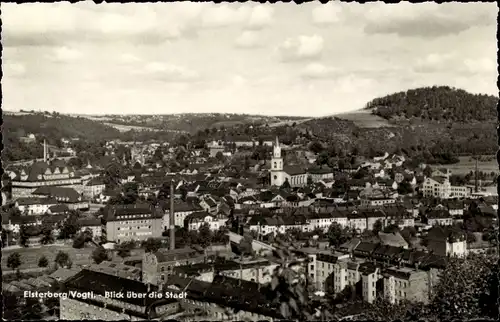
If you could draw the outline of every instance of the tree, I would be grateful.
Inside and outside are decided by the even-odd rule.
[[[46,226],[42,228],[42,237],[40,241],[41,244],[43,245],[52,244],[54,241],[54,239],[52,231],[49,227]]]
[[[38,267],[44,268],[48,266],[49,264],[48,259],[44,256],[43,256],[39,259],[38,263]]]
[[[55,260],[54,260],[56,264],[57,265],[61,267],[71,267],[72,263],[68,253],[67,253],[63,251],[59,251],[56,255]]]
[[[86,239],[83,233],[82,234],[78,234],[75,238],[73,242],[73,248],[80,249],[84,247],[85,245]]]
[[[105,248],[101,246],[98,246],[92,253],[92,258],[96,264],[100,264],[101,262],[106,261],[110,259],[108,254]]]
[[[126,257],[130,256],[131,252],[131,250],[135,248],[135,242],[133,241],[126,241],[116,246],[115,249],[117,251],[117,255],[121,257],[123,259]]]
[[[339,224],[334,222],[330,226],[328,230],[327,236],[330,244],[330,246],[336,247],[336,248],[347,241],[347,239],[344,234],[342,228]]]
[[[314,141],[310,144],[309,149],[310,151],[316,154],[320,153],[323,149],[323,147],[321,143],[317,141]]]
[[[254,252],[252,244],[253,243],[253,239],[250,234],[245,234],[239,243],[238,248],[242,256],[247,255],[254,255]]]
[[[289,182],[287,177],[283,183],[280,188],[283,189],[290,189],[291,187],[290,183]]]
[[[413,188],[409,182],[405,180],[398,184],[398,189],[397,187],[398,194],[403,195],[410,194],[414,192]]]
[[[430,166],[426,166],[423,171],[423,173],[426,177],[430,177],[432,175],[432,171],[433,171],[431,167]]]
[[[492,287],[488,284],[492,281],[491,277],[498,268],[498,256],[481,255],[471,254],[466,260],[459,258],[450,258],[446,268],[442,273],[434,292],[435,295],[430,305],[433,312],[435,312],[439,320],[447,319],[445,320],[484,318],[493,312],[484,309],[491,306],[486,302],[491,302],[490,294]],[[498,291],[498,279],[496,288]]]
[[[288,249],[281,248],[276,252],[280,259],[280,264],[271,275],[271,282],[264,286],[262,290],[268,299],[272,307],[275,307],[286,320],[297,320],[301,321],[312,320],[333,320],[333,315],[326,309],[315,306],[311,300],[311,297],[313,289],[309,279],[305,273],[304,267],[290,267],[288,260],[291,255]]]
[[[384,228],[384,232],[387,233],[396,233],[400,231],[399,226],[394,224],[391,224]]]
[[[220,162],[222,162],[224,160],[224,156],[222,152],[220,151],[216,153],[215,158]]]
[[[107,189],[113,190],[120,186],[121,182],[121,169],[117,164],[113,163],[108,166],[105,170],[103,178],[105,184]]]
[[[135,204],[137,201],[139,197],[138,192],[138,187],[137,183],[133,182],[128,182],[130,183],[125,183],[122,188],[123,194],[123,195],[122,199],[124,204]]]
[[[20,253],[15,252],[11,254],[10,254],[7,259],[7,267],[13,269],[11,270],[16,270],[22,265]]]
[[[199,227],[198,234],[200,246],[204,247],[208,247],[211,243],[213,239],[213,235],[210,229],[210,227],[208,223],[206,223]]]
[[[379,219],[374,223],[373,228],[373,234],[378,235],[378,234],[383,228],[383,224],[381,220]]]
[[[65,220],[60,231],[58,238],[61,239],[70,239],[74,237],[76,235],[80,228],[78,221],[79,214],[77,212],[73,212],[68,216],[67,220]]]
[[[145,252],[148,252],[153,253],[157,251],[161,248],[162,244],[161,240],[156,238],[148,238],[148,239],[143,241],[141,247],[145,248]]]
[[[19,244],[24,247],[28,247],[29,237],[27,231],[27,226],[23,224],[20,228],[19,239]]]

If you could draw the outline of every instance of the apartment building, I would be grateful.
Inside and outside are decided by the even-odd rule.
[[[161,237],[162,233],[162,222],[163,214],[160,209],[147,205],[127,205],[123,206],[115,206],[110,208],[101,220],[101,225],[103,234],[108,241],[115,241],[118,243],[131,240],[139,241],[148,239]]]
[[[333,287],[334,285],[332,277],[337,275],[334,274],[335,268],[335,264],[340,260],[349,258],[349,255],[336,252],[334,253],[325,252],[321,252],[314,256],[313,261],[310,262],[308,266],[309,276],[313,279],[316,289],[321,291],[325,291],[329,287]]]
[[[402,301],[419,302],[427,303],[429,299],[430,286],[429,273],[425,271],[412,269],[410,268],[402,267],[400,268],[393,268],[385,269],[383,273],[384,279],[384,296],[391,304],[397,304]]]

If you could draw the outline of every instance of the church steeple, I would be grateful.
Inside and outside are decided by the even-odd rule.
[[[281,157],[281,148],[279,142],[278,137],[276,137],[276,141],[273,148],[273,158],[280,159]]]
[[[276,186],[280,186],[283,184],[284,180],[284,175],[283,168],[284,164],[281,154],[281,148],[279,142],[278,137],[276,137],[276,141],[273,148],[273,154],[271,162],[271,185]]]

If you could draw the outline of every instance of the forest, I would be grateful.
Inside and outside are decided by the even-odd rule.
[[[434,86],[408,90],[374,99],[366,104],[366,109],[371,109],[373,114],[377,115],[386,119],[407,118],[405,119],[418,118],[425,120],[445,122],[459,122],[468,123],[475,122],[494,121],[497,117],[496,107],[498,102],[498,97],[482,94],[473,94],[469,93],[464,90],[445,86]]]

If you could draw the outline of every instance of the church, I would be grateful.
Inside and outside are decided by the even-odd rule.
[[[288,166],[284,165],[284,161],[281,154],[281,148],[277,137],[275,143],[273,147],[273,154],[271,162],[271,186],[281,186],[285,181],[289,182],[290,186],[294,187],[298,187],[307,185],[307,179],[308,175],[307,171],[298,166]]]

